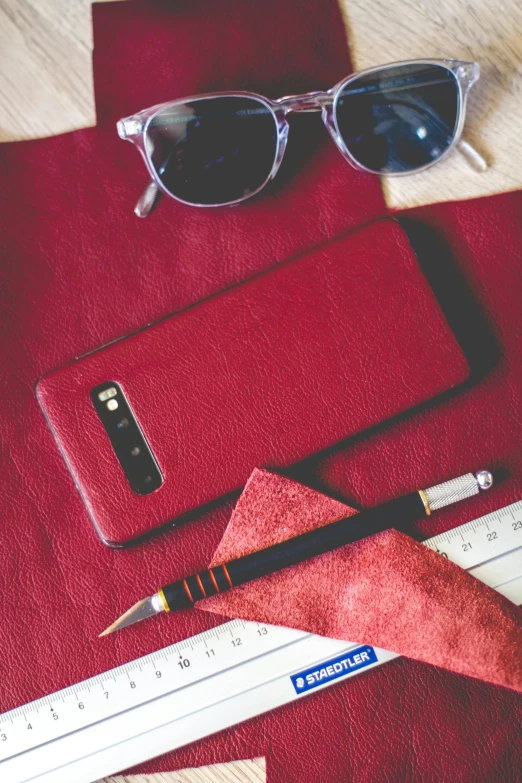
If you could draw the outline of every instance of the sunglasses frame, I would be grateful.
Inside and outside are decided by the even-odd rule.
[[[321,112],[323,122],[343,157],[354,169],[381,176],[405,176],[421,172],[442,161],[452,152],[460,140],[464,124],[467,96],[472,85],[480,78],[479,63],[452,59],[420,59],[398,61],[355,72],[342,80],[325,92],[319,91],[286,96],[273,100],[254,92],[242,91],[224,91],[186,97],[156,105],[118,121],[117,128],[120,138],[130,141],[138,148],[153,182],[160,191],[179,202],[190,206],[205,207],[233,206],[251,198],[261,191],[277,175],[285,153],[289,132],[288,114],[300,112]],[[245,97],[254,99],[267,107],[274,119],[277,131],[276,147],[272,168],[264,182],[255,190],[233,201],[201,204],[183,200],[169,191],[163,184],[153,165],[147,146],[147,134],[151,121],[161,112],[168,108],[194,101],[213,99],[221,97]],[[429,65],[442,66],[453,73],[457,87],[458,104],[455,129],[451,143],[438,158],[411,171],[382,173],[368,168],[357,161],[347,148],[340,133],[336,117],[337,103],[342,92],[349,84],[363,76],[405,65]]]

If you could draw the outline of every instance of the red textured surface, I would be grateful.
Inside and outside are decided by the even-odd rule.
[[[387,531],[242,586],[199,603],[197,608],[249,620],[296,628],[332,638],[367,643],[463,674],[522,691],[522,610],[448,560],[397,530]],[[213,558],[211,567],[226,562],[350,515],[354,511],[350,507],[287,478],[265,471],[255,470],[249,480],[235,508],[224,536]]]
[[[102,538],[111,543],[123,543],[243,487],[255,466],[286,467],[464,382],[470,369],[419,266],[406,234],[397,222],[387,218],[237,286],[129,338],[115,343],[41,379],[36,392]],[[144,497],[132,492],[91,401],[90,390],[107,380],[119,382],[159,464],[164,480],[159,490]],[[427,345],[430,349],[430,363],[423,362]]]
[[[320,242],[385,213],[378,180],[357,175],[345,165],[312,114],[298,119],[311,124],[305,148],[295,126],[293,168],[260,198],[233,210],[205,214],[165,200],[147,221],[136,220],[131,208],[147,178],[135,150],[117,139],[112,120],[151,103],[202,89],[241,86],[278,94],[331,85],[349,70],[344,28],[335,2],[208,0],[204,2],[95,4],[96,82],[100,127],[48,140],[0,146],[3,198],[0,221],[2,275],[0,319],[1,397],[0,585],[3,611],[0,633],[4,676],[0,678],[0,708],[11,708],[192,634],[220,621],[204,612],[182,612],[175,620],[165,617],[102,640],[96,635],[129,605],[161,584],[208,565],[232,510],[228,506],[132,551],[112,552],[101,546],[39,409],[32,387],[45,372],[163,315],[178,310]],[[144,766],[149,770],[170,769],[266,754],[271,782],[383,783],[406,780],[518,783],[522,774],[522,698],[513,692],[404,658]],[[522,195],[518,194],[423,209],[415,214],[446,239],[449,251],[435,260],[437,269],[448,256],[485,323],[483,331],[471,329],[467,343],[483,370],[464,393],[349,444],[295,472],[304,480],[368,505],[483,464],[507,466],[510,478],[488,495],[434,516],[422,529],[430,535],[520,497],[522,480],[522,409],[521,300]]]

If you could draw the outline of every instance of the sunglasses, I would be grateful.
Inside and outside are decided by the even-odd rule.
[[[456,147],[478,172],[487,169],[487,163],[471,145],[461,139],[467,94],[480,75],[478,63],[451,60],[421,60],[394,63],[354,73],[327,91],[288,96],[274,100],[249,92],[221,92],[185,98],[155,106],[118,121],[119,136],[137,145],[152,179],[134,209],[139,217],[147,217],[161,192],[185,204],[201,207],[211,207],[237,204],[259,193],[277,174],[285,152],[289,132],[288,115],[297,112],[321,112],[323,122],[342,155],[356,169],[376,174],[395,176],[421,171],[441,161]]]

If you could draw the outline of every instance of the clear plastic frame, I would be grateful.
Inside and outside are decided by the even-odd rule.
[[[456,147],[476,171],[484,171],[488,164],[475,149],[461,138],[464,124],[467,95],[471,87],[479,79],[480,69],[478,63],[449,59],[422,60],[400,61],[363,70],[350,75],[325,92],[317,91],[299,95],[290,95],[274,100],[253,92],[239,91],[228,91],[192,96],[157,105],[119,121],[117,127],[120,137],[133,143],[140,151],[151,179],[135,208],[138,217],[146,217],[150,212],[158,196],[161,192],[183,203],[200,207],[232,206],[256,195],[277,175],[285,152],[289,134],[288,114],[299,112],[321,112],[322,119],[331,137],[344,158],[354,169],[380,175],[384,173],[361,164],[348,148],[339,129],[337,108],[340,97],[350,84],[364,77],[402,66],[441,66],[454,75],[456,89],[455,123],[450,143],[435,159],[407,171],[397,171],[385,172],[383,176],[401,176],[422,171],[444,160]],[[239,198],[229,201],[202,204],[185,201],[169,191],[162,182],[152,162],[148,140],[148,131],[151,123],[161,112],[194,101],[202,101],[219,97],[236,98],[251,98],[263,105],[273,116],[277,132],[275,141],[273,165],[267,177],[258,187]]]

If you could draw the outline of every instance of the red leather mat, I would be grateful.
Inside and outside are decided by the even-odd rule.
[[[378,181],[345,165],[313,114],[293,122],[286,173],[263,196],[237,209],[204,213],[165,200],[151,218],[139,222],[131,210],[147,176],[135,151],[116,137],[113,120],[155,102],[191,92],[240,86],[274,95],[329,86],[350,70],[344,30],[336,3],[202,0],[195,2],[132,2],[95,6],[95,66],[99,127],[42,141],[1,146],[2,202],[0,225],[3,282],[0,323],[2,460],[0,556],[3,611],[0,635],[4,676],[0,680],[0,703],[3,711],[197,632],[219,621],[201,612],[188,612],[97,641],[97,634],[134,601],[162,583],[208,563],[227,523],[230,505],[141,548],[115,554],[101,546],[39,410],[33,388],[38,377],[70,359],[386,212]],[[432,226],[447,245],[435,254],[429,272],[475,369],[474,381],[459,395],[299,467],[296,477],[366,505],[482,465],[507,467],[510,477],[486,498],[434,516],[422,531],[430,535],[521,496],[521,298],[522,196],[512,195],[415,211],[414,218]],[[522,775],[522,699],[513,692],[403,659],[146,765],[157,771],[265,754],[271,781],[459,781],[516,783]]]

